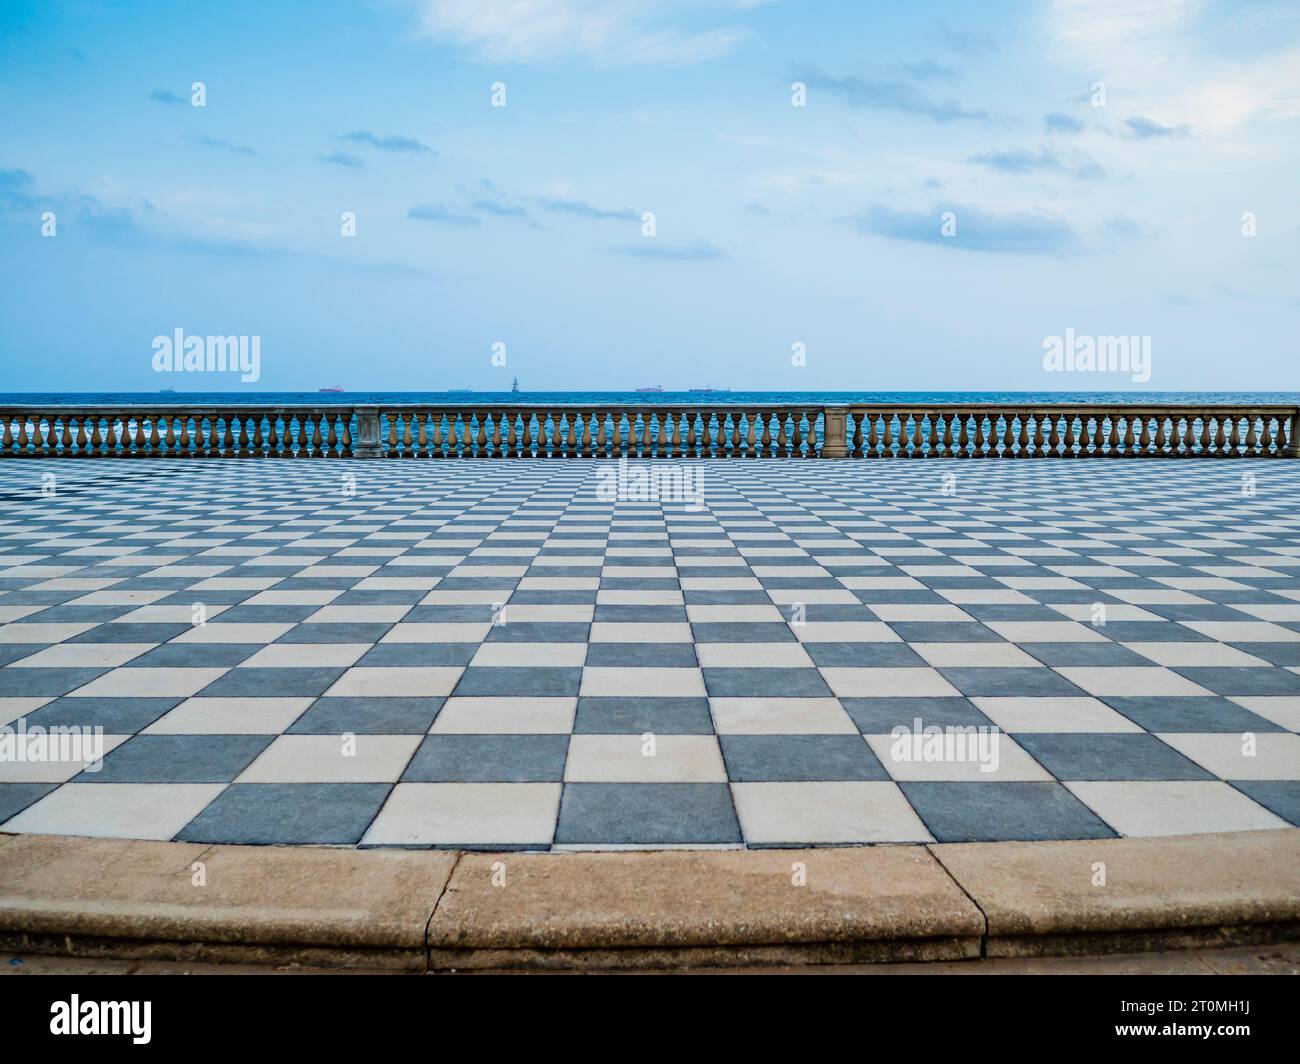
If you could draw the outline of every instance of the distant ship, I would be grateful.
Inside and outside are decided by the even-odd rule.
[[[691,393],[728,393],[732,390],[728,388],[720,388],[705,387],[701,388],[695,388],[687,389]]]
[[[662,393],[664,390],[662,386],[651,386],[649,387],[642,387],[634,389],[638,393]]]
[[[318,388],[318,393],[343,393],[344,389],[340,386],[336,385],[334,386]]]
[[[175,389],[169,388],[159,389],[159,394],[171,395],[176,394]]]
[[[512,382],[511,393],[519,393],[519,385],[517,377],[515,377]]]

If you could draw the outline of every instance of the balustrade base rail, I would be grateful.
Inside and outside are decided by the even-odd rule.
[[[0,407],[0,457],[337,458],[767,458],[1300,457],[1300,406],[1223,406],[975,405],[747,406],[719,404],[688,406],[446,406]]]

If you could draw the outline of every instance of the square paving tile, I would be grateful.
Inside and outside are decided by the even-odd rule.
[[[756,846],[777,846],[932,841],[931,835],[897,786],[891,782],[756,782],[734,784],[736,809],[746,843]]]
[[[555,834],[561,787],[559,783],[399,783],[394,787],[361,841],[364,846],[469,848],[544,848],[550,845]]]
[[[387,784],[350,783],[236,784],[227,787],[175,836],[182,841],[213,843],[284,845],[354,845],[359,842],[392,788]]]
[[[1287,827],[1285,821],[1228,784],[1217,781],[1165,782],[1144,781],[1094,782],[1078,781],[1067,784],[1068,789],[1121,834],[1127,836],[1163,836],[1192,834],[1200,832],[1230,832]]]
[[[402,782],[449,783],[516,783],[559,782],[564,779],[564,769],[570,739],[567,735],[451,734],[429,735],[423,740],[401,776]]]
[[[556,844],[595,846],[641,846],[741,844],[742,838],[729,786],[721,783],[570,783],[565,785],[555,837]]]
[[[1053,782],[905,782],[899,786],[937,842],[948,842],[1108,838],[1117,834],[1063,785]]]

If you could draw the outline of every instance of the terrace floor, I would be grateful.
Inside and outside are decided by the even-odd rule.
[[[602,500],[595,460],[89,460],[0,462],[0,726],[102,726],[106,753],[98,772],[75,763],[0,759],[0,831],[224,842],[485,848],[711,847],[1108,837],[1234,831],[1300,823],[1300,462],[1271,460],[701,461],[704,503]],[[985,728],[983,757],[895,743],[891,731],[921,726]]]

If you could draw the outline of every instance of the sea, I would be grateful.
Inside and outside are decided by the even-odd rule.
[[[1209,392],[1103,391],[1036,392],[984,391],[941,392],[937,391],[734,391],[717,389],[685,391],[479,391],[462,389],[439,391],[258,392],[245,390],[152,392],[28,392],[0,393],[0,406],[155,406],[166,404],[197,406],[248,405],[369,405],[392,406],[459,405],[470,407],[501,404],[638,406],[702,404],[732,406],[899,404],[945,403],[971,405],[1071,403],[1109,405],[1235,405],[1300,404],[1300,391],[1280,392],[1222,391]]]

